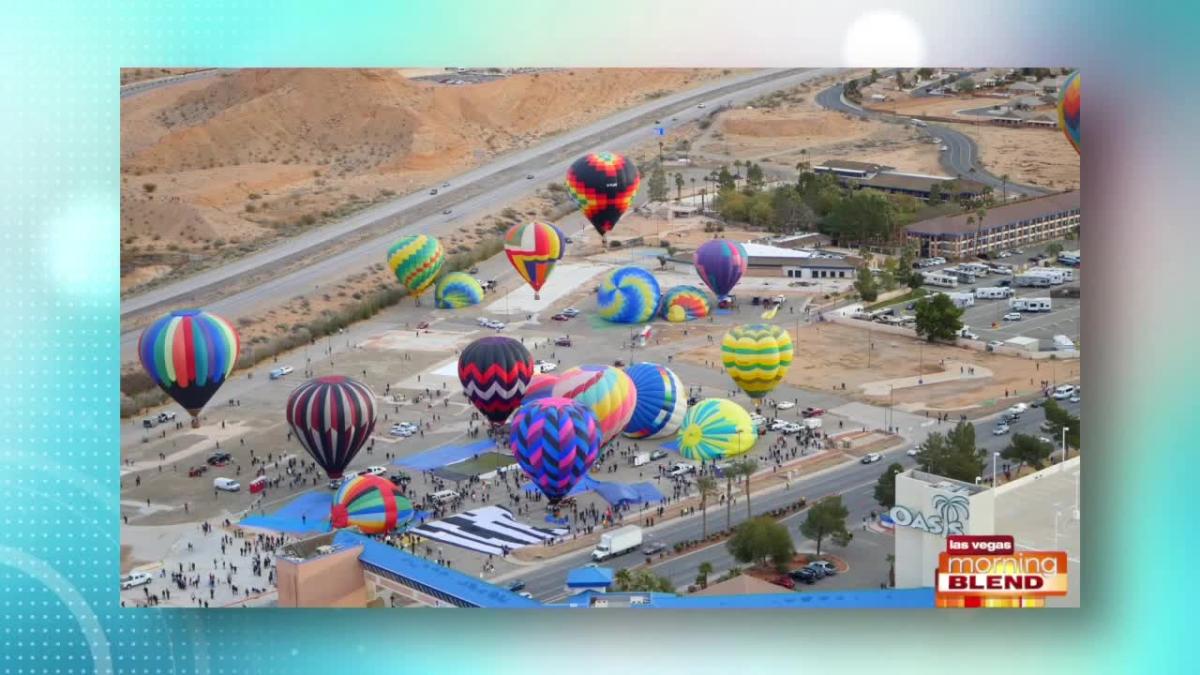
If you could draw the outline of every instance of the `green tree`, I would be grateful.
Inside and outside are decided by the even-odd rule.
[[[672,593],[676,590],[669,579],[655,575],[652,571],[645,569],[630,570],[622,569],[615,574],[614,583],[617,591],[628,592],[653,592]]]
[[[970,483],[982,474],[986,462],[975,447],[974,426],[966,422],[959,422],[953,430],[946,434],[936,432],[929,434],[920,447],[917,457],[918,466],[923,471]]]
[[[677,172],[674,175],[674,180],[677,192],[677,202],[681,201],[681,192],[683,187],[685,183],[684,179],[681,173]]]
[[[1004,459],[1017,462],[1017,473],[1023,465],[1029,465],[1036,469],[1041,469],[1054,451],[1054,446],[1031,435],[1023,434],[1015,434],[1006,448],[1001,451],[1001,455]]]
[[[733,460],[731,471],[742,478],[744,491],[746,498],[747,519],[752,516],[751,505],[750,480],[752,475],[758,470],[759,466],[757,461],[748,457]]]
[[[739,525],[727,543],[727,548],[736,560],[745,563],[752,563],[761,567],[772,564],[779,569],[786,569],[794,555],[794,543],[786,527],[773,519],[765,516],[760,516],[749,520]]]
[[[966,94],[972,93],[976,89],[976,84],[972,78],[967,77],[958,80],[955,86],[958,92]]]
[[[879,76],[878,70],[873,67],[867,79],[868,84],[873,84],[878,80]]]
[[[937,340],[952,340],[962,328],[961,316],[965,310],[956,306],[950,298],[945,293],[935,293],[930,296],[919,299],[915,304],[915,321],[917,334],[924,337],[930,342]]]
[[[1046,247],[1046,253],[1051,256],[1056,256],[1063,251],[1063,245],[1058,242],[1053,242]]]
[[[874,302],[878,297],[878,287],[874,277],[869,268],[865,264],[857,270],[857,277],[854,283],[856,289],[863,300],[867,302]]]
[[[830,233],[838,238],[840,244],[844,245],[850,241],[863,244],[873,241],[885,240],[891,238],[894,221],[894,211],[891,205],[883,195],[870,190],[854,191],[839,201],[825,219]]]
[[[763,186],[765,182],[765,176],[761,166],[756,163],[749,163],[747,170],[747,182],[750,187],[755,190],[760,190]]]
[[[705,475],[699,477],[696,482],[697,487],[701,500],[700,506],[702,515],[702,539],[707,541],[707,515],[706,508],[708,504],[709,497],[717,494],[719,489],[717,482],[712,476]]]
[[[665,172],[661,164],[656,164],[651,172],[647,183],[649,200],[658,202],[665,201],[667,197],[667,185]]]
[[[701,563],[698,567],[698,573],[696,579],[696,585],[702,588],[707,588],[708,580],[713,571],[713,565],[708,561]]]
[[[905,86],[906,82],[902,71],[897,71],[895,76],[895,80],[897,88],[902,90]]]
[[[927,67],[924,67],[917,70],[916,74],[919,79],[925,81],[930,80],[933,76],[933,70]]]
[[[849,513],[847,508],[843,505],[841,497],[836,495],[823,498],[809,509],[806,519],[800,526],[800,532],[806,537],[816,542],[816,556],[820,555],[823,540],[827,537],[840,546],[847,546],[853,535],[846,527],[846,519]]]
[[[1057,439],[1061,438],[1063,429],[1067,429],[1066,440],[1068,447],[1080,448],[1080,418],[1072,415],[1052,399],[1046,401],[1043,407],[1045,419],[1051,426],[1049,431],[1053,438]]]
[[[729,171],[727,167],[723,165],[720,168],[717,175],[718,190],[732,189],[736,189],[736,184],[733,175]]]
[[[770,202],[773,213],[772,220],[773,228],[778,231],[791,232],[798,230],[811,230],[816,221],[816,217],[813,211],[804,201],[799,191],[791,186],[782,186],[772,191],[770,195]]]
[[[941,204],[945,199],[945,194],[942,182],[936,182],[931,185],[928,199],[927,201],[929,205],[934,205]]]
[[[874,497],[877,503],[885,509],[891,509],[895,504],[895,479],[898,474],[904,471],[903,465],[897,463],[892,463],[880,476],[874,489]]]

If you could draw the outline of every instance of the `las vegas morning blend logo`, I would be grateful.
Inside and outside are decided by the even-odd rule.
[[[940,553],[935,586],[937,607],[1041,607],[1047,597],[1068,595],[1067,555],[1065,551],[1017,551],[1013,537],[1006,535],[948,535],[946,550]]]

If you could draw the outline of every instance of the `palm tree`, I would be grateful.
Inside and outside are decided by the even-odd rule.
[[[691,194],[694,203],[694,198],[696,194],[696,190],[695,183],[696,185],[696,180],[695,176],[690,177],[691,186]]]
[[[748,457],[737,461],[735,465],[737,473],[744,478],[744,490],[746,495],[747,519],[752,517],[750,498],[750,477],[757,471],[758,467],[757,461]]]
[[[632,578],[629,570],[622,567],[616,574],[614,580],[617,588],[620,589],[628,588],[632,582]]]
[[[732,489],[733,479],[735,471],[731,467],[725,470],[725,475],[727,479],[726,492],[726,530],[731,530],[731,516],[732,494]]]
[[[969,215],[966,220],[966,225],[967,223],[969,229],[975,224],[975,219],[973,215]],[[978,243],[978,234],[976,234],[976,238],[974,243],[977,253]]]
[[[674,176],[674,180],[677,191],[677,203],[681,201],[681,191],[684,184],[684,178],[680,172],[676,172]]]
[[[709,495],[715,495],[718,491],[718,486],[716,480],[710,476],[701,476],[697,481],[697,488],[699,492],[701,501],[700,505],[702,514],[702,540],[707,540],[707,516],[706,509]]]
[[[706,588],[709,576],[714,571],[711,563],[706,561],[699,565],[698,570],[697,583],[702,588]]]
[[[1006,187],[1009,180],[1009,174],[1005,173],[1000,176],[1002,183],[1002,203],[1007,203],[1006,192]]]
[[[979,240],[981,236],[982,225],[986,215],[986,209],[981,208],[976,211],[977,234],[976,237],[976,255],[980,254],[980,249]]]

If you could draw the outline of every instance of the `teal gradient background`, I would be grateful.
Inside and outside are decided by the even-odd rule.
[[[0,25],[0,149],[0,243],[4,252],[0,308],[0,672],[263,673],[327,672],[511,673],[780,673],[828,669],[900,672],[969,668],[973,671],[1186,672],[1194,592],[1196,442],[1197,320],[1195,265],[1183,262],[1200,244],[1195,225],[1198,89],[1193,85],[1200,47],[1193,37],[1200,6],[1180,3],[1048,2],[1029,0],[989,3],[607,2],[246,2],[47,1],[6,5]],[[1088,462],[1084,482],[1084,609],[1078,611],[739,613],[420,611],[123,610],[117,606],[118,542],[117,477],[119,67],[126,66],[283,66],[604,65],[816,66],[841,64],[847,26],[875,7],[907,14],[923,36],[924,64],[1075,65],[1087,76],[1084,187],[1088,273],[1084,322]]]

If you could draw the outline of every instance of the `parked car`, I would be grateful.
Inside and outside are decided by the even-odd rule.
[[[788,422],[782,429],[782,433],[789,435],[799,433],[803,427],[800,424]]]
[[[663,450],[654,450],[650,455],[650,460],[655,461],[664,458],[668,456],[667,452]]]
[[[269,376],[271,380],[279,379],[293,372],[293,367],[289,366],[281,366],[270,371]]]
[[[919,454],[919,448],[915,447],[907,450],[905,455],[916,458]]]
[[[232,458],[230,453],[226,452],[215,452],[206,459],[206,464],[213,466],[223,466],[231,461]]]
[[[1002,341],[998,340],[992,340],[987,343],[987,347],[988,351],[993,351],[1003,345]]]
[[[557,367],[557,363],[542,360],[536,361],[535,367],[538,373],[546,373],[554,371]]]
[[[1009,425],[1005,423],[1000,423],[995,426],[992,433],[997,436],[1004,435],[1009,433],[1010,429]]]
[[[615,359],[613,362],[613,366],[616,367],[624,367],[626,364],[624,360],[620,359]]]
[[[524,590],[526,586],[526,582],[521,579],[517,579],[508,584],[508,590],[515,593]]]
[[[344,478],[336,478],[330,480],[327,485],[328,489],[335,490],[341,487],[342,483],[344,482]]]
[[[1078,393],[1077,393],[1073,395],[1067,400],[1072,403],[1078,403],[1082,400]]]
[[[1061,385],[1054,389],[1052,396],[1055,400],[1065,400],[1076,395],[1076,388],[1072,385]]]
[[[789,571],[788,576],[795,581],[809,585],[814,584],[818,579],[816,572],[806,567],[795,570]]]
[[[435,188],[431,189],[430,188],[429,193],[430,195],[434,195],[438,194],[438,190]]]
[[[240,483],[234,479],[219,477],[213,480],[214,489],[229,492],[236,492],[240,490]]]
[[[674,464],[668,474],[670,477],[678,477],[693,473],[696,471],[696,466],[691,464],[683,463]]]
[[[882,455],[879,453],[868,453],[861,458],[860,462],[863,464],[869,464],[878,462],[882,460]]]
[[[811,561],[807,566],[810,569],[819,570],[824,573],[825,576],[833,576],[837,574],[836,567],[831,562],[823,560]]]
[[[790,590],[795,588],[795,582],[788,576],[782,574],[771,579],[771,583],[784,587]]]
[[[401,472],[390,474],[389,479],[394,485],[399,485],[410,482],[411,478],[408,474]]]
[[[1019,415],[1023,413],[1028,410],[1027,404],[1023,403],[1016,403],[1006,411],[1014,415]]]
[[[790,401],[780,401],[776,406],[776,410],[787,410],[795,407],[795,403]]]
[[[555,339],[554,345],[564,347],[572,347],[572,342],[569,337],[563,336]]]
[[[526,180],[532,180],[535,178],[534,174],[528,174],[525,176]]]
[[[554,314],[551,318],[555,321],[569,321],[571,317],[561,313],[557,313],[559,314]]]
[[[423,330],[428,329],[430,325],[428,321],[422,321],[417,324],[417,329],[419,330]]]
[[[382,477],[387,475],[388,471],[384,466],[371,466],[358,472],[361,475],[369,474],[372,475]]]
[[[563,315],[574,318],[580,314],[580,310],[574,307],[569,307],[561,311]]]
[[[644,546],[642,550],[643,555],[650,556],[654,555],[666,550],[667,546],[660,542],[652,542]]]
[[[826,410],[821,408],[815,407],[810,407],[805,408],[802,412],[802,416],[806,418],[820,416],[825,414]]]
[[[443,216],[444,215],[448,215],[452,213],[452,209],[451,208],[447,208],[442,211]]]
[[[1022,316],[1020,312],[1011,312],[1003,315],[1003,321],[1017,321],[1021,320]]]
[[[208,467],[203,465],[199,466],[194,466],[189,469],[188,476],[191,477],[198,477],[202,475],[207,471]]]
[[[126,590],[148,584],[152,581],[153,577],[149,573],[142,571],[135,571],[120,578],[120,586],[121,590]]]

